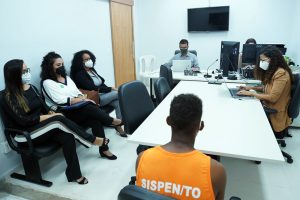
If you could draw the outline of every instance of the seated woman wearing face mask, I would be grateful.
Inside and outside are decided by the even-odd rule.
[[[255,66],[254,73],[256,78],[262,81],[263,87],[242,87],[238,94],[243,95],[253,96],[261,100],[262,100],[263,104],[269,108],[276,109],[278,113],[271,114],[270,119],[273,129],[277,136],[281,137],[280,133],[290,125],[291,120],[288,116],[288,111],[287,111],[291,96],[291,92],[292,74],[291,70],[288,66],[283,57],[281,53],[276,47],[271,46],[263,49],[260,53],[260,62]],[[259,93],[248,91],[252,89],[263,93]]]
[[[42,89],[48,106],[55,108],[60,107],[61,112],[68,118],[80,125],[84,126],[91,127],[93,135],[105,138],[105,135],[103,125],[108,125],[119,126],[123,123],[120,119],[116,119],[111,117],[106,113],[99,108],[93,101],[84,97],[70,77],[66,75],[66,73],[63,60],[60,55],[54,52],[50,52],[44,57],[41,65],[42,69],[41,75],[42,81]],[[103,146],[99,147],[99,152],[101,156],[111,160],[117,159],[118,158],[109,151],[108,144]],[[69,109],[68,108],[69,106],[74,107]],[[67,105],[67,109],[64,109]]]
[[[74,136],[82,143],[89,147],[93,144],[99,146],[106,146],[109,141],[107,139],[96,137],[87,133],[82,131],[75,123],[69,120],[60,113],[56,113],[50,110],[48,106],[42,100],[38,91],[34,86],[29,84],[31,79],[30,69],[25,64],[23,60],[15,59],[7,62],[4,66],[4,71],[5,87],[4,94],[0,100],[3,108],[3,112],[7,117],[5,124],[7,128],[15,128],[28,131],[30,134],[34,145],[46,143],[50,141],[58,144],[62,147],[64,156],[67,164],[66,175],[69,182],[76,181],[80,184],[87,184],[88,180],[82,176],[76,150],[76,146]],[[23,135],[16,135],[13,136],[20,146],[27,143]]]
[[[104,78],[99,75],[94,67],[95,65],[96,59],[95,55],[91,52],[87,50],[83,50],[74,54],[71,67],[71,77],[74,81],[77,87],[81,89],[92,91],[92,90],[99,91],[100,101],[100,106],[110,105],[114,107],[116,112],[116,117],[121,120],[122,118],[119,105],[117,88],[112,87],[108,87],[105,83]],[[119,125],[115,127],[118,135],[122,137],[128,137],[123,130]]]

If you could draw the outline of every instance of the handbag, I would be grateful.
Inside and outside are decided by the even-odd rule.
[[[79,89],[82,93],[87,95],[87,98],[93,100],[98,106],[100,103],[99,91],[97,90],[89,90]]]

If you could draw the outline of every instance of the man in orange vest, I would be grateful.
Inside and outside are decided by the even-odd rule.
[[[224,167],[219,163],[194,148],[194,142],[199,130],[201,131],[204,127],[203,121],[201,121],[202,113],[202,101],[194,95],[190,94],[182,94],[175,97],[171,102],[170,113],[166,120],[167,124],[171,126],[172,132],[171,141],[167,144],[149,149],[139,154],[136,164],[136,171],[137,175],[136,185],[140,186],[149,190],[173,197],[177,199],[223,200],[225,191],[226,181],[226,173]]]

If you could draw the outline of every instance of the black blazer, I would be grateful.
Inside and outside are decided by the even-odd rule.
[[[90,90],[99,90],[100,93],[107,93],[111,91],[112,89],[106,85],[105,84],[105,79],[100,76],[95,70],[93,70],[96,74],[102,81],[102,84],[98,87],[95,85],[92,79],[89,75],[85,70],[82,70],[77,73],[76,73],[74,77],[72,77],[72,78],[76,85],[79,89]]]

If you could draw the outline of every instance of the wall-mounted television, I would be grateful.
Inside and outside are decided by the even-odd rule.
[[[228,31],[229,25],[229,6],[223,6],[219,7],[212,7],[198,8],[194,8],[188,9],[188,32],[205,31]]]

